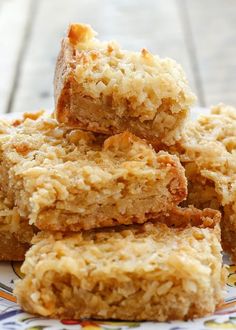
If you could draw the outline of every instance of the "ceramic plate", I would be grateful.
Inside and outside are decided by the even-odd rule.
[[[63,320],[52,320],[31,315],[23,312],[17,304],[15,298],[12,293],[14,279],[21,278],[20,267],[21,263],[15,262],[4,262],[0,263],[0,329],[5,330],[72,330],[126,330],[130,329],[149,330],[159,329],[162,330],[182,330],[187,329],[191,330],[223,329],[236,329],[236,265],[230,264],[227,256],[224,256],[226,262],[229,266],[229,273],[227,282],[225,303],[218,309],[214,315],[204,318],[186,322],[168,322],[164,323],[146,322],[106,322],[90,320],[83,321]],[[205,113],[209,110],[196,108],[191,112],[191,116],[194,120],[199,113]],[[19,117],[19,114],[10,114],[6,116],[9,118]]]

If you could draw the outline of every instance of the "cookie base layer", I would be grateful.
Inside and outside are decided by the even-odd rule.
[[[0,261],[23,261],[25,256],[26,251],[29,249],[30,245],[29,243],[23,243],[18,240],[13,234],[7,233],[1,233],[0,231]]]

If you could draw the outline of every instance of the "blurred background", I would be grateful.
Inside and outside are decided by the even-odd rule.
[[[47,108],[53,108],[53,78],[55,62],[60,46],[60,41],[65,33],[67,26],[70,22],[82,22],[90,24],[98,32],[101,39],[116,39],[125,49],[136,50],[145,47],[152,52],[164,57],[171,57],[181,63],[185,70],[192,88],[198,97],[198,106],[208,106],[221,102],[236,105],[236,0],[88,0],[0,0],[0,112],[32,111],[42,107]]]

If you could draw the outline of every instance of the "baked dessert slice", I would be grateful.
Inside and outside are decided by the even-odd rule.
[[[4,176],[4,172],[2,169],[2,155],[0,151],[0,261],[19,261],[24,259],[25,252],[26,252],[30,245],[30,243],[34,233],[33,227],[29,225],[28,220],[24,218],[19,215],[18,208],[14,206],[14,203],[10,202],[7,197],[3,192],[3,184],[5,181]],[[7,134],[11,126],[9,122],[5,121],[1,121],[0,126],[0,135]]]
[[[61,50],[58,57],[55,74],[55,112],[57,120],[69,126],[110,135],[120,133],[127,130],[151,143],[159,148],[164,145],[170,145],[179,139],[181,130],[188,113],[189,108],[196,99],[190,90],[182,68],[174,61],[170,59],[161,59],[144,49],[139,52],[123,51],[116,42],[102,42],[95,38],[95,33],[90,26],[82,24],[73,24],[69,26],[67,37],[62,41]]]
[[[216,306],[222,302],[225,279],[225,272],[222,266],[219,223],[220,213],[209,209],[201,211],[192,208],[174,210],[174,217],[170,214],[154,223],[149,222],[143,225],[119,226],[98,231],[91,231],[80,233],[57,233],[53,234],[41,232],[34,240],[34,245],[27,253],[26,258],[21,270],[25,275],[24,279],[17,282],[15,286],[15,292],[18,302],[25,311],[55,318],[79,319],[84,318],[132,320],[148,320],[163,321],[177,319],[183,320],[203,316],[213,312]]]
[[[29,219],[31,224],[36,225],[39,229],[48,230],[74,231],[121,224],[142,223],[153,217],[157,217],[161,212],[167,212],[185,198],[187,193],[187,185],[184,170],[177,157],[164,152],[156,153],[153,148],[144,141],[127,132],[107,138],[105,136],[68,128],[58,124],[55,119],[39,114],[38,118],[28,118],[11,126],[8,133],[0,135],[0,151],[2,155],[2,177],[4,191],[9,200],[13,201],[17,207],[21,216]]]
[[[9,207],[0,192],[0,261],[19,261],[24,260],[25,253],[28,249],[30,247],[30,243],[34,233],[33,227],[29,225],[28,221],[20,216],[18,211],[16,207]]]
[[[200,116],[197,121],[188,123],[184,131],[183,138],[179,152],[183,164],[185,168],[189,183],[189,194],[186,203],[194,204],[199,207],[211,207],[222,210],[223,214],[223,218],[221,223],[223,248],[230,252],[234,260],[236,260],[236,183],[236,109],[229,106],[220,105],[212,108],[211,114]]]

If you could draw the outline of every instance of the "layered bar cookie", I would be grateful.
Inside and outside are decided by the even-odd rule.
[[[21,218],[16,208],[11,209],[7,208],[0,200],[0,260],[13,261],[19,261],[24,260],[25,253],[28,249],[30,247],[30,243],[34,233],[33,228],[26,219]]]
[[[222,235],[222,242],[225,249],[230,252],[234,260],[236,260],[236,165],[236,109],[229,106],[220,105],[212,108],[210,115],[201,115],[196,122],[189,122],[185,129],[180,153],[182,161],[186,169],[186,173],[189,183],[189,195],[186,203],[194,204],[199,207],[211,207],[223,210],[223,218],[221,223]]]
[[[0,153],[0,260],[11,261],[19,261],[24,259],[25,252],[26,252],[30,245],[30,243],[34,233],[34,228],[30,226],[27,219],[19,215],[18,209],[13,202],[9,200],[4,192],[3,193],[5,180],[4,172],[2,167],[3,159],[1,151]],[[7,121],[1,120],[0,123],[0,136],[7,135],[12,125]]]
[[[149,320],[162,321],[178,319],[182,320],[204,316],[214,311],[217,305],[223,301],[223,289],[225,281],[225,272],[222,266],[219,223],[220,213],[209,209],[201,211],[192,209],[175,209],[173,220],[171,215],[158,219],[164,223],[153,223],[149,222],[143,225],[136,225],[116,227],[97,231],[69,234],[58,233],[54,235],[47,233],[41,233],[35,238],[33,247],[27,252],[26,259],[22,267],[22,271],[25,275],[24,279],[17,282],[15,288],[15,292],[18,302],[25,311],[50,317],[76,319],[86,318],[132,320]]]
[[[159,148],[163,145],[170,145],[179,139],[181,130],[189,109],[195,99],[189,87],[182,68],[174,61],[170,59],[161,59],[157,56],[150,53],[145,49],[140,52],[123,51],[116,42],[102,42],[95,38],[95,33],[90,26],[81,24],[71,24],[67,36],[62,42],[61,49],[58,57],[55,74],[55,111],[58,121],[67,125],[109,135],[120,133],[128,130]]]
[[[24,260],[25,251],[26,252],[30,246],[30,243],[34,233],[33,227],[29,225],[28,221],[20,216],[18,211],[16,207],[9,207],[0,192],[0,261],[19,261]]]
[[[162,151],[158,153],[143,140],[127,132],[107,138],[105,136],[59,126],[55,119],[45,116],[40,116],[36,118],[28,118],[9,127],[9,132],[0,135],[0,151],[2,155],[2,171],[4,191],[9,200],[13,200],[22,217],[29,218],[31,224],[35,224],[39,229],[50,230],[74,231],[121,224],[143,223],[152,217],[157,217],[161,212],[166,212],[185,199],[187,192],[186,187],[187,185],[184,170],[177,157]]]

